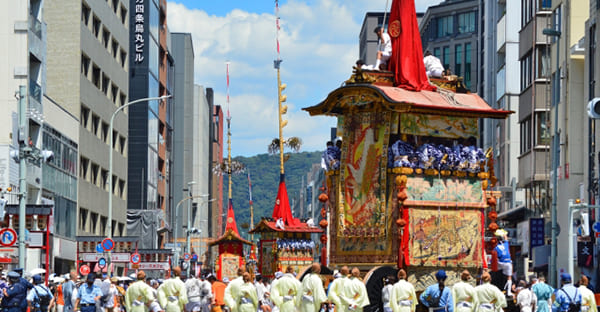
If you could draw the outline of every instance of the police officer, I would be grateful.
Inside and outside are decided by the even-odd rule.
[[[23,268],[18,268],[14,270],[14,271],[19,274],[19,282],[28,290],[32,289],[33,288],[33,284],[26,280],[28,279],[23,278]]]
[[[34,286],[27,296],[27,300],[30,310],[34,312],[39,311],[46,312],[54,306],[54,297],[51,292],[46,286],[42,284],[42,279],[40,275],[33,275],[33,282]]]
[[[9,288],[3,290],[4,296],[2,300],[2,312],[23,312],[27,309],[26,301],[27,289],[24,285],[19,282],[20,276],[16,271],[12,271],[8,273],[9,284]],[[23,302],[25,304],[23,307]]]
[[[77,299],[75,304],[75,308],[79,307],[81,312],[94,312],[96,309],[96,303],[102,296],[102,292],[99,286],[94,285],[95,276],[94,272],[87,275],[86,283],[80,286],[77,295]]]

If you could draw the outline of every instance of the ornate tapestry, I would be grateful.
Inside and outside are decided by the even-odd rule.
[[[482,263],[482,232],[483,212],[478,209],[473,209],[455,208],[457,209],[413,207],[409,209],[409,231],[410,235],[408,248],[410,265],[421,266],[479,267]]]
[[[414,176],[407,179],[407,199],[404,205],[415,206],[425,206],[460,207],[485,208],[486,205],[480,179],[475,178],[471,179],[451,177],[427,176]]]
[[[400,132],[402,133],[423,136],[427,136],[451,138],[466,138],[473,137],[477,138],[479,136],[478,125],[478,118],[472,118],[458,117],[450,116],[436,115],[414,114],[405,113],[401,114],[400,127]]]
[[[339,218],[338,235],[345,237],[359,237],[368,236],[372,237],[385,236],[386,214],[386,190],[387,146],[389,139],[389,129],[390,113],[372,113],[347,115],[344,121],[344,136],[342,157],[341,176],[342,195],[339,205]]]

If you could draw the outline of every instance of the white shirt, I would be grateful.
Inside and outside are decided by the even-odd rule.
[[[427,71],[439,70],[443,71],[444,69],[443,65],[441,63],[440,59],[432,55],[431,55],[424,57],[424,63]]]
[[[385,56],[391,56],[392,48],[391,39],[388,33],[384,32],[383,31],[381,41],[379,47],[379,51],[382,51],[382,54]]]

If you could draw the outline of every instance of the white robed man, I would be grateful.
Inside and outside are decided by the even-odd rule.
[[[370,304],[365,284],[360,278],[360,270],[356,267],[354,267],[351,272],[351,275],[342,292],[343,300],[347,300],[347,304],[348,310],[359,312],[363,311],[364,307]]]
[[[491,277],[489,273],[485,272],[481,275],[482,284],[475,287],[475,298],[474,302],[476,306],[475,311],[478,312],[486,312],[499,311],[503,308],[507,307],[507,304],[505,296],[496,286],[491,284]]]
[[[517,285],[516,291],[517,289],[516,303],[520,308],[520,312],[530,312],[534,311],[537,303],[537,298],[533,292],[529,289],[527,284],[524,280],[520,280]]]
[[[582,275],[580,279],[580,285],[578,289],[581,294],[582,301],[581,304],[581,312],[597,312],[597,304],[595,298],[594,292],[593,292],[588,288],[589,280],[586,276]]]
[[[280,271],[278,271],[274,273],[274,277],[275,277],[267,289],[268,289],[268,296],[270,307],[272,308],[272,312],[280,312],[278,306],[274,304],[274,303],[271,297],[271,292],[272,290],[284,274]]]
[[[390,301],[390,306],[393,312],[413,312],[416,310],[417,302],[417,298],[414,286],[406,280],[407,276],[407,272],[403,269],[400,269],[398,273],[398,281],[393,287],[391,292]]]
[[[292,312],[296,311],[296,298],[298,294],[301,290],[302,285],[296,278],[293,273],[295,272],[292,266],[288,266],[285,273],[276,283],[274,282],[271,287],[271,299],[276,306],[278,307],[280,312]]]
[[[330,283],[328,294],[328,298],[335,306],[336,311],[348,311],[348,303],[342,292],[346,285],[349,281],[348,277],[349,273],[349,269],[347,266],[343,266],[340,270],[341,277],[335,279]]]
[[[296,299],[298,306],[300,312],[315,312],[319,311],[321,304],[328,299],[323,288],[323,283],[320,276],[321,266],[319,263],[313,263],[311,267],[311,273],[305,276],[302,282],[302,290],[298,294],[298,298]]]
[[[238,312],[238,307],[237,302],[240,295],[239,291],[241,286],[244,282],[243,279],[243,274],[247,272],[244,267],[239,267],[237,271],[237,277],[229,282],[225,289],[224,298],[225,304],[229,307],[231,312]]]
[[[158,289],[158,299],[160,304],[166,312],[181,312],[185,311],[185,305],[188,303],[187,292],[184,282],[180,279],[181,271],[181,267],[175,267],[171,273],[171,278],[167,279],[163,283]]]
[[[125,296],[125,300],[124,304],[127,311],[132,312],[147,312],[150,304],[155,301],[155,298],[151,287],[144,282],[146,277],[145,272],[140,270],[136,275],[137,281],[130,285],[127,289]]]
[[[249,273],[245,272],[242,276],[243,282],[239,289],[239,296],[237,300],[237,308],[239,312],[256,312],[258,309],[258,297],[256,288]]]
[[[475,295],[475,290],[469,281],[471,279],[471,275],[468,270],[464,270],[460,275],[461,281],[454,284],[452,288],[453,301],[455,305],[454,310],[456,312],[473,312],[475,309],[474,301]]]

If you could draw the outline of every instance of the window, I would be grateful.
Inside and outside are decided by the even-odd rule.
[[[119,6],[119,0],[112,0],[112,7],[115,14],[117,14]]]
[[[100,29],[101,22],[99,18],[94,15],[93,18],[92,32],[97,39],[99,37]]]
[[[118,182],[118,177],[116,175],[112,175],[111,195],[112,194],[114,195],[115,193],[115,189]]]
[[[98,132],[100,124],[100,118],[98,115],[94,114],[92,114],[92,118],[91,131],[94,135],[98,135]]]
[[[437,38],[443,38],[441,37],[451,36],[453,33],[453,16],[444,16],[446,17],[441,17],[437,19]]]
[[[108,123],[104,122],[102,122],[101,134],[101,138],[103,142],[107,142],[108,138],[108,130],[109,126]]]
[[[101,88],[102,92],[106,95],[108,95],[108,89],[110,81],[110,79],[104,72],[102,75],[102,84]]]
[[[521,8],[521,12],[522,16],[521,17],[521,28],[525,28],[523,27],[528,24],[532,19],[534,14],[533,0],[522,0]]]
[[[90,215],[90,232],[94,234],[96,234],[97,227],[98,215],[97,213],[91,212]]]
[[[525,154],[526,152],[530,151],[531,147],[531,116],[529,116],[529,117],[522,121],[520,125],[520,137],[521,145],[520,152],[521,154]]]
[[[527,88],[531,85],[532,81],[532,54],[530,50],[523,58],[520,62],[521,84],[521,91],[525,90]]]
[[[112,84],[111,87],[111,99],[114,104],[117,104],[118,92],[119,94],[118,87],[114,84]]]
[[[124,234],[124,225],[123,223],[119,223],[118,226],[119,232],[119,236],[123,236]]]
[[[449,69],[450,67],[450,47],[446,46],[447,47],[443,47],[443,58],[442,62],[445,69]]]
[[[119,136],[119,152],[124,155],[125,155],[125,148],[126,138],[123,136]]]
[[[545,79],[549,77],[551,68],[550,63],[551,60],[550,55],[550,50],[547,45],[543,46],[536,47],[537,57],[537,61],[535,69],[535,79]]]
[[[91,166],[91,177],[90,182],[95,185],[99,185],[97,184],[98,180],[98,175],[100,170],[98,165],[94,163],[92,163]]]
[[[87,26],[89,22],[89,19],[91,11],[89,7],[83,3],[82,2],[81,20],[83,24]]]
[[[120,10],[120,15],[122,23],[126,25],[127,13],[128,15],[127,10],[122,4]]]
[[[87,129],[88,125],[90,110],[86,107],[82,105],[81,104],[80,113],[80,122],[81,126]]]
[[[119,45],[117,41],[113,39],[111,45],[111,51],[112,55],[115,59],[116,60],[118,56],[119,49]]]
[[[82,231],[86,231],[86,225],[88,213],[88,210],[81,208],[80,207],[79,214],[79,230]]]
[[[102,169],[101,172],[101,183],[102,183],[101,187],[106,190],[107,189],[108,177],[108,170],[104,169]]]
[[[112,133],[113,133],[113,137],[112,148],[114,150],[117,144],[119,136],[118,137],[118,132],[115,130],[113,130]]]
[[[108,46],[110,37],[110,33],[107,28],[103,28],[102,39],[103,47],[104,45],[105,49],[108,49]]]
[[[549,118],[549,111],[535,111],[535,126],[536,124],[535,131],[535,146],[550,146],[550,142],[551,138],[549,123],[548,124]]]
[[[552,1],[550,0],[538,0],[538,8],[541,10],[546,10],[551,9],[552,5]]]
[[[470,88],[471,84],[471,56],[472,52],[471,43],[466,43],[465,46],[465,58],[464,77],[464,81],[467,88]]]
[[[434,56],[438,58],[439,59],[441,59],[441,50],[438,46],[436,49],[435,47],[433,52]]]
[[[125,94],[121,92],[119,98],[119,106],[122,106],[126,104],[126,96]]]
[[[123,50],[121,48],[120,53],[120,62],[122,67],[124,67],[126,66],[127,58],[127,53]]]
[[[95,65],[93,65],[92,76],[92,82],[99,90],[100,88],[100,79],[101,73],[100,68]]]
[[[80,158],[80,169],[79,176],[80,178],[85,180],[87,178],[89,165],[89,159],[86,158],[82,156]]]
[[[467,33],[471,33],[475,32],[475,12],[470,12],[468,13],[463,13],[458,15],[458,33],[460,34]]]
[[[104,236],[107,235],[107,231],[106,233],[107,227],[107,217],[102,216],[100,219],[100,231],[101,231],[100,235]]]
[[[456,45],[455,48],[455,68],[454,72],[457,76],[461,76],[462,72],[462,62],[463,56],[462,49],[462,45]]]
[[[90,58],[87,56],[83,54],[81,56],[81,73],[85,76],[87,77],[89,72],[90,62]]]
[[[124,195],[125,185],[125,181],[121,179],[119,179],[119,184],[118,191],[119,196],[121,199],[125,199]]]

